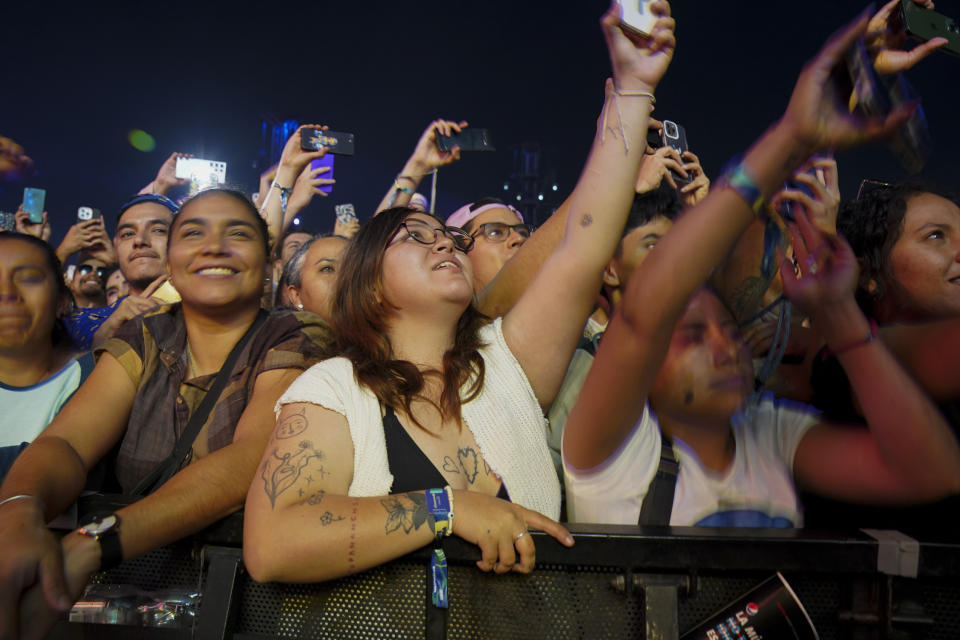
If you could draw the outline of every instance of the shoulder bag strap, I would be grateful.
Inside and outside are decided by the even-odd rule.
[[[170,455],[151,470],[132,490],[131,495],[142,496],[152,492],[172,477],[191,448],[196,438],[227,383],[233,368],[241,352],[270,314],[261,308],[256,318],[247,331],[234,347],[223,364],[215,380],[202,401],[193,414]]]
[[[657,471],[648,488],[647,493],[644,497],[637,525],[669,525],[679,469],[671,440],[661,433],[661,455]]]

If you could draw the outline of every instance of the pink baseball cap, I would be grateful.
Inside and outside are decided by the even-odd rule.
[[[458,209],[447,218],[445,224],[448,226],[461,228],[483,212],[497,208],[505,208],[515,213],[518,217],[520,222],[524,222],[522,214],[514,207],[504,202],[491,198],[485,198],[464,206]]]

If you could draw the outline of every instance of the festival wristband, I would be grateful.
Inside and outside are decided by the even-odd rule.
[[[436,539],[451,535],[453,528],[453,512],[450,495],[444,487],[439,489],[428,489],[425,493],[427,510],[434,517],[434,532]]]

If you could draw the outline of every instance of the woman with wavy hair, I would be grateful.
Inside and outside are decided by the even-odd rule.
[[[615,7],[603,20],[614,71],[614,83],[608,83],[605,111],[583,174],[571,197],[564,238],[507,315],[489,322],[473,308],[474,276],[468,253],[474,238],[423,212],[401,207],[381,212],[358,233],[344,255],[334,307],[334,325],[343,355],[316,366],[295,382],[280,400],[277,424],[247,498],[244,549],[246,564],[254,579],[297,582],[331,579],[388,561],[452,533],[482,548],[481,570],[532,571],[535,550],[527,526],[543,529],[568,546],[574,541],[554,520],[560,515],[560,487],[546,443],[542,409],[552,403],[599,287],[602,270],[615,248],[633,196],[633,184],[642,158],[652,92],[672,57],[674,37],[667,3],[655,3],[660,18],[650,39],[631,40],[621,32]]]

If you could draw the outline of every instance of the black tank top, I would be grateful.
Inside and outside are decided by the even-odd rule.
[[[400,423],[391,407],[387,407],[383,422],[389,468],[393,476],[392,493],[401,493],[442,487],[448,484],[446,480],[422,451]],[[502,481],[496,497],[511,501],[505,485]]]

